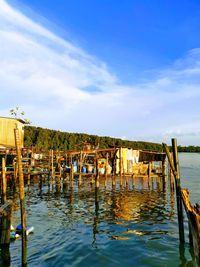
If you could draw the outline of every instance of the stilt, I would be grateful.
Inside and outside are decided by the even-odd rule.
[[[122,178],[122,147],[120,147],[120,186],[122,186],[122,181],[123,183]]]
[[[163,146],[167,155],[170,165],[171,169],[172,169],[175,181],[176,191],[177,208],[178,218],[179,232],[179,236],[180,242],[184,243],[184,233],[183,214],[183,210],[181,196],[180,176],[180,173],[178,155],[177,144],[176,139],[172,139],[173,160],[173,162],[172,162],[169,150],[166,144],[163,144]]]
[[[12,206],[11,202],[6,202],[5,204],[0,207],[0,240],[1,256],[3,264],[3,266],[10,266],[10,249],[9,251],[10,243],[10,235],[11,217]]]
[[[78,183],[80,187],[82,183],[82,150],[80,153],[79,167],[79,178]]]
[[[6,194],[7,188],[6,173],[5,158],[2,158],[2,186],[1,184],[2,191],[1,200],[2,204],[5,204],[6,202]]]
[[[19,135],[19,131],[18,129],[14,129],[15,136],[15,140],[17,155],[18,168],[19,178],[19,186],[20,204],[21,216],[22,234],[22,266],[27,266],[27,245],[26,226],[26,213],[25,208],[24,189],[24,180],[22,167],[21,156],[21,144]]]
[[[96,153],[96,160],[95,158],[96,165],[96,169],[95,182],[95,188],[99,188],[99,174],[98,161],[98,156]]]
[[[71,155],[70,166],[70,188],[73,188],[73,183],[74,175],[73,168],[72,157]]]

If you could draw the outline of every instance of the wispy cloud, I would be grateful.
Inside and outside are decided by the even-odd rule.
[[[155,141],[160,141],[172,134],[178,135],[181,143],[192,142],[191,138],[187,139],[191,134],[200,132],[199,106],[200,96],[199,84],[200,78],[200,49],[191,50],[181,59],[177,60],[170,68],[154,71],[153,77],[144,83],[127,85],[122,85],[116,75],[110,72],[106,64],[83,50],[71,41],[62,39],[44,26],[40,25],[11,6],[4,0],[0,0],[0,81],[1,91],[0,102],[2,115],[7,115],[5,111],[17,105],[21,106],[26,112],[27,117],[32,121],[34,125],[67,131],[85,132],[102,135],[125,136],[129,139],[143,139]]]

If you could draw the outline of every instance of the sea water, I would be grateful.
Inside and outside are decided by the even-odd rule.
[[[27,252],[28,266],[50,266],[54,267],[69,266],[111,266],[171,266],[195,266],[195,262],[191,257],[188,239],[187,217],[185,215],[185,232],[186,242],[184,250],[180,250],[176,209],[176,200],[168,185],[164,187],[157,180],[149,184],[145,179],[136,178],[133,185],[132,179],[128,179],[128,185],[119,186],[119,178],[115,187],[109,179],[106,188],[101,180],[99,190],[95,189],[88,178],[84,178],[82,187],[78,187],[78,181],[75,180],[73,190],[62,186],[61,190],[45,182],[41,188],[37,183],[31,185],[30,189],[26,188],[26,200],[27,226],[34,226],[34,233],[28,236],[28,247]],[[200,167],[200,154],[180,153],[179,155],[181,170],[181,181],[182,187],[187,187],[190,192],[190,197],[193,203],[200,201],[200,185],[199,181]],[[11,257],[11,266],[21,266],[21,261],[21,238],[11,243],[10,249]],[[12,221],[13,226],[20,224],[19,201],[15,199]]]

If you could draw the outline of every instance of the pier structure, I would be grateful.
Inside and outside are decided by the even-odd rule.
[[[20,201],[22,232],[22,266],[27,266],[27,251],[26,218],[24,186],[25,182],[29,188],[37,176],[39,183],[39,187],[42,188],[44,179],[48,178],[48,185],[56,188],[58,192],[62,188],[68,187],[72,193],[74,185],[77,181],[80,189],[84,184],[89,182],[95,189],[95,204],[98,208],[98,189],[102,182],[106,188],[108,179],[112,181],[112,186],[127,187],[131,178],[133,188],[135,184],[135,179],[145,180],[150,188],[156,182],[157,186],[162,186],[165,190],[167,179],[166,156],[168,160],[168,182],[172,194],[176,194],[180,248],[184,246],[185,239],[183,217],[183,205],[187,214],[190,234],[190,243],[198,263],[200,266],[200,212],[199,205],[193,206],[189,199],[189,194],[187,190],[181,188],[181,178],[176,139],[172,139],[171,149],[165,144],[163,144],[163,152],[136,150],[130,148],[122,147],[106,148],[108,149],[95,148],[90,145],[76,150],[61,151],[57,150],[41,151],[33,147],[23,148],[23,120],[5,118],[2,123],[0,119],[0,158],[1,162],[0,175],[1,181],[0,185],[1,193],[0,218],[1,229],[0,234],[0,243],[5,262],[9,262],[10,258],[9,253],[9,240],[11,221],[11,211],[12,203],[7,200],[7,195],[18,192]]]

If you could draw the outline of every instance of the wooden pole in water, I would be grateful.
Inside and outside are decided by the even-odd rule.
[[[174,189],[174,185],[173,174],[170,164],[169,159],[168,161],[168,178],[170,186],[170,190],[173,191]],[[170,157],[173,163],[172,157],[172,153],[170,153]]]
[[[2,158],[2,193],[1,200],[2,204],[5,204],[6,202],[6,192],[7,188],[6,173],[5,158]]]
[[[9,251],[10,243],[10,235],[11,217],[12,206],[11,202],[7,202],[1,206],[0,209],[0,219],[1,217],[0,223],[0,227],[1,231],[0,239],[1,257],[3,262],[3,266],[10,266],[10,249]]]
[[[95,182],[95,188],[98,188],[99,186],[99,174],[98,161],[98,156],[96,152],[96,157],[95,162],[96,160],[96,169]]]
[[[16,148],[17,156],[18,167],[19,179],[19,188],[20,204],[21,216],[22,234],[22,266],[26,266],[27,264],[27,245],[26,226],[26,214],[25,207],[24,188],[24,180],[22,167],[21,156],[21,144],[19,135],[19,131],[16,127],[16,129],[14,129],[15,139]]]
[[[166,144],[163,144],[163,146],[167,155],[170,166],[174,176],[176,189],[177,210],[178,215],[179,233],[179,238],[181,243],[184,243],[184,234],[183,215],[183,211],[181,195],[180,177],[180,173],[178,155],[177,144],[176,139],[172,139],[173,160],[173,163],[172,161],[169,150]]]
[[[197,265],[200,266],[200,207],[197,203],[194,207],[190,201],[189,197],[189,193],[188,189],[182,189],[181,191],[182,195],[182,199],[185,209],[188,219],[189,232],[189,236],[190,244],[194,252],[195,258],[196,256]]]
[[[71,157],[70,160],[71,158],[70,163],[70,188],[73,188],[73,179],[74,175],[73,170],[72,155]]]
[[[52,148],[51,153],[51,173],[52,179],[52,183],[54,183],[54,153]]]
[[[152,162],[149,162],[148,171],[148,187],[150,187],[151,174],[152,170]]]
[[[120,147],[120,186],[122,186],[122,147]]]
[[[104,183],[105,187],[107,186],[107,182],[108,168],[109,164],[108,159],[108,151],[106,154],[106,162],[105,175],[105,179]]]
[[[79,187],[82,183],[82,150],[80,153],[79,167],[79,182],[78,180]]]
[[[180,176],[179,160],[178,157],[177,141],[174,137],[172,140],[172,145],[173,157],[174,165],[176,172],[176,180],[175,178],[176,184],[176,189],[177,207],[178,216],[179,228],[179,233],[180,241],[184,243],[184,230],[183,217],[183,213],[182,198],[181,193]]]
[[[30,183],[31,171],[31,165],[28,165],[28,178],[26,179],[28,179],[27,183],[28,187],[30,187]]]
[[[14,173],[14,179],[13,184],[14,182],[13,188],[14,193],[16,190],[17,176],[18,170],[17,161],[16,163],[14,159],[13,161],[13,165]]]
[[[162,179],[163,191],[166,187],[166,160],[164,160],[166,159],[162,160]]]

